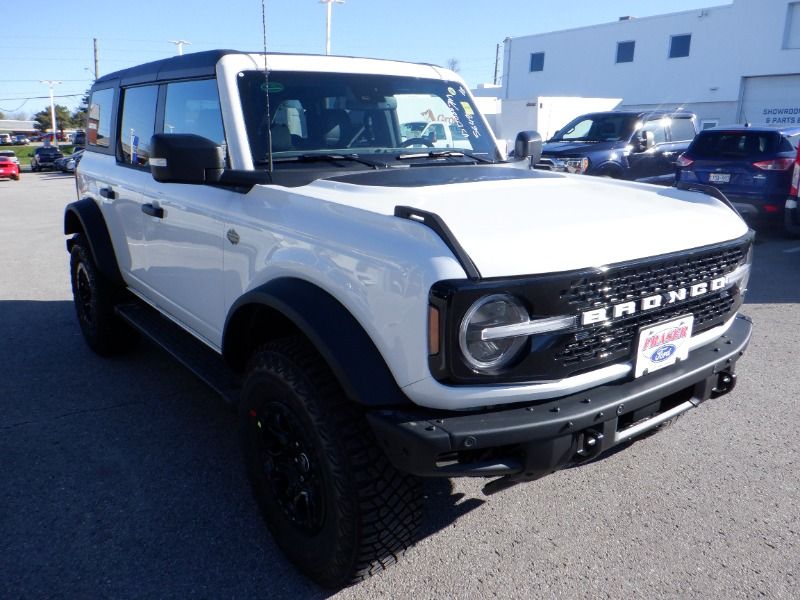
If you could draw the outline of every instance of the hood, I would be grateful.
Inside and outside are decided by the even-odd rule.
[[[748,228],[736,213],[720,201],[700,193],[609,179],[498,167],[441,167],[410,169],[411,185],[395,172],[373,171],[332,180],[318,180],[292,192],[385,215],[393,215],[395,206],[404,205],[439,214],[470,256],[483,277],[517,276],[595,267],[694,248],[735,239],[745,234]],[[430,181],[424,185],[423,171],[432,171]],[[470,172],[475,175],[469,182],[464,179]],[[437,177],[448,182],[435,183]]]
[[[545,156],[578,156],[603,150],[609,150],[618,147],[623,147],[627,144],[621,141],[605,142],[596,142],[590,143],[574,141],[560,141],[558,142],[550,142],[543,144],[543,149],[542,154]]]

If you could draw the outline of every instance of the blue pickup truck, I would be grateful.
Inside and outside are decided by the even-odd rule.
[[[697,132],[697,116],[688,112],[652,111],[648,112],[626,111],[611,111],[586,114],[576,118],[559,130],[544,144],[541,159],[535,164],[535,168],[549,170],[670,184],[674,181],[675,163],[678,156],[687,149]]]

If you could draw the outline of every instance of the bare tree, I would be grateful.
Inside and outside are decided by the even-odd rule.
[[[457,73],[460,72],[460,68],[459,61],[457,58],[449,58],[447,61],[447,68]]]

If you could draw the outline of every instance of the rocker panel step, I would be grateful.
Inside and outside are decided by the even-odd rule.
[[[225,402],[235,406],[238,402],[241,385],[237,377],[225,364],[220,355],[150,307],[141,302],[133,302],[116,306],[116,313],[135,329],[175,358],[221,396]]]

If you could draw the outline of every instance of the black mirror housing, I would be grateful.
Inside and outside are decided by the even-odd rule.
[[[540,159],[542,152],[542,139],[539,133],[535,131],[520,131],[516,138],[514,151],[516,160],[529,159],[532,166]]]
[[[225,167],[225,160],[223,148],[209,139],[193,134],[154,134],[151,139],[151,156],[149,163],[152,176],[158,182],[169,183],[201,184],[218,181]]]

